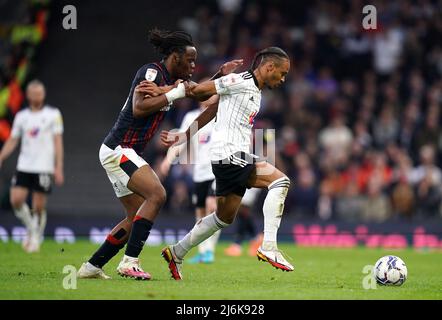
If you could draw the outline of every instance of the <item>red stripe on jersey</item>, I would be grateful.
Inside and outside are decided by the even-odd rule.
[[[124,136],[123,140],[122,141],[122,146],[128,146],[129,144],[130,138],[133,131],[133,129],[131,128],[129,128]]]
[[[124,163],[130,160],[123,154],[120,160],[120,164]]]
[[[133,222],[134,222],[143,218],[144,217],[140,216],[136,215],[133,220]]]
[[[135,145],[137,141],[138,133],[139,132],[135,131],[131,138],[130,143],[129,145],[131,146]]]
[[[147,132],[145,136],[146,143],[150,138],[151,138],[156,131],[156,130],[164,115],[164,112],[162,112],[157,114],[156,113],[155,118],[152,124],[152,125]]]

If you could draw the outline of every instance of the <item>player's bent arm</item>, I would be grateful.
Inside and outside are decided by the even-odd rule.
[[[8,158],[13,151],[14,151],[18,144],[19,139],[16,137],[12,137],[11,135],[6,141],[1,151],[0,152],[0,168],[2,163],[2,162]]]
[[[134,118],[142,118],[154,113],[158,111],[165,106],[172,103],[176,100],[185,97],[185,85],[181,82],[177,87],[170,90],[164,94],[154,97],[150,97],[146,98],[144,93],[138,90],[134,90],[133,97],[133,105],[132,103],[133,110],[133,114]],[[167,90],[168,88],[162,89]]]
[[[206,100],[217,93],[214,81],[207,81],[199,84],[194,84],[188,87],[188,89],[186,92],[186,96],[197,100],[202,101]]]

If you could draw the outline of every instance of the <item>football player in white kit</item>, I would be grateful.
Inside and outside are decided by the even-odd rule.
[[[27,230],[27,235],[23,242],[23,248],[28,252],[35,252],[39,251],[43,237],[47,219],[46,208],[48,194],[51,193],[52,177],[57,185],[62,185],[64,181],[63,166],[63,122],[61,113],[58,109],[45,104],[45,87],[39,80],[33,80],[28,85],[26,91],[29,107],[18,112],[15,116],[10,137],[5,143],[0,153],[0,166],[16,148],[20,139],[21,147],[16,172],[11,180],[10,200],[15,214],[22,222]],[[32,213],[26,201],[30,191],[32,195]]]
[[[216,181],[217,210],[197,222],[192,230],[179,243],[162,249],[162,256],[166,261],[173,278],[177,280],[182,280],[182,263],[185,256],[190,250],[219,230],[231,224],[235,217],[246,189],[252,187],[269,189],[263,206],[264,222],[264,234],[263,243],[256,252],[258,259],[270,263],[273,267],[286,271],[293,271],[294,267],[285,258],[277,246],[277,234],[283,213],[285,199],[291,182],[288,177],[268,162],[258,160],[256,156],[250,154],[251,141],[250,140],[254,119],[260,108],[261,91],[264,87],[275,88],[283,83],[290,68],[290,60],[288,56],[282,49],[275,47],[269,47],[256,54],[250,71],[237,74],[233,73],[213,81],[209,81],[187,87],[185,96],[189,97],[198,98],[220,94],[220,100],[217,108],[207,108],[196,120],[200,129],[216,115],[215,125],[212,136],[211,154],[212,168]],[[164,144],[169,146],[187,141],[192,134],[189,128],[185,133],[173,133],[163,132],[161,136]],[[257,61],[259,66],[254,68]]]
[[[169,171],[171,164],[175,162],[177,158],[184,158],[184,156],[190,159],[190,164],[194,164],[193,169],[193,174],[194,190],[192,198],[192,202],[195,207],[195,215],[197,221],[216,210],[215,185],[215,177],[212,171],[210,157],[210,146],[212,130],[215,122],[212,120],[192,137],[190,143],[189,156],[186,150],[186,144],[170,148],[167,155],[161,164],[160,168],[162,175],[167,175]],[[198,245],[198,253],[193,257],[189,259],[188,263],[213,263],[215,258],[215,248],[221,231],[217,231],[210,237]],[[196,118],[209,106],[218,102],[218,96],[216,95],[201,103],[199,108],[188,112],[184,117],[181,125],[179,131],[183,132],[190,127]]]

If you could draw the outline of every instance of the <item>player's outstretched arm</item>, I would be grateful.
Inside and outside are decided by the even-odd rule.
[[[155,84],[147,81],[144,81],[135,88],[133,95],[133,101],[132,105],[134,118],[143,118],[158,111],[165,106],[170,104],[176,100],[185,97],[186,88],[189,84],[181,82],[177,83],[172,89],[170,86],[164,87],[159,87]]]
[[[205,101],[206,100],[212,96],[217,94],[217,93],[214,81],[210,80],[197,84],[193,83],[189,85],[186,89],[186,97],[187,97],[201,101]]]
[[[7,159],[13,151],[14,151],[18,144],[18,138],[10,136],[6,141],[1,151],[0,152],[0,168],[1,168],[3,161]]]

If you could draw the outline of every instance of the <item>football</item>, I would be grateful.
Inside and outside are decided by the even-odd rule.
[[[377,261],[373,270],[373,274],[377,282],[381,285],[385,285],[400,286],[406,281],[407,277],[407,268],[403,260],[396,256],[389,255],[381,258]]]

